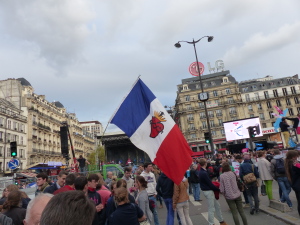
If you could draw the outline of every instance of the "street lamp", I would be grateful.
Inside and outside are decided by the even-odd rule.
[[[206,101],[208,100],[208,96],[207,93],[204,93],[202,81],[201,76],[201,72],[199,66],[199,65],[196,48],[195,44],[197,43],[204,38],[208,37],[207,38],[208,42],[210,42],[212,41],[214,37],[212,36],[204,36],[199,39],[200,40],[195,41],[194,38],[192,42],[186,41],[178,41],[175,45],[176,48],[180,48],[181,46],[180,42],[184,42],[193,45],[196,59],[196,63],[198,72],[199,79],[201,90],[202,96],[207,96],[207,98],[201,101],[205,102],[204,103],[205,116],[206,116],[208,132],[209,132],[209,139],[211,151],[214,152],[214,147],[211,134],[211,127],[209,121],[208,113],[207,110]]]

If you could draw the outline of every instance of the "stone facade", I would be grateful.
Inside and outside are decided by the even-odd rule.
[[[228,70],[216,73],[202,76],[202,82],[204,91],[209,93],[209,99],[207,102],[207,107],[208,115],[211,127],[211,132],[215,149],[225,150],[226,144],[223,122],[253,117],[260,117],[262,128],[267,130],[272,128],[276,119],[272,113],[279,114],[273,106],[277,106],[283,110],[287,108],[288,110],[287,116],[295,117],[300,111],[300,82],[298,75],[274,79],[270,75],[263,78],[239,82],[238,83]],[[182,79],[182,83],[178,86],[177,97],[175,107],[176,114],[175,119],[185,137],[193,151],[209,150],[209,145],[204,142],[204,132],[208,132],[206,118],[204,108],[204,103],[198,99],[198,94],[202,91],[198,77]],[[268,135],[264,135],[263,138],[268,141]]]

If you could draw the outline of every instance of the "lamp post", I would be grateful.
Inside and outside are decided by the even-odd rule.
[[[208,37],[207,38],[208,42],[210,42],[212,41],[214,37],[212,36],[204,36],[198,40],[195,41],[194,38],[192,42],[186,41],[178,41],[175,45],[176,48],[180,48],[181,46],[180,42],[184,42],[193,45],[196,59],[196,63],[198,72],[199,79],[201,90],[202,96],[206,96],[206,99],[202,100],[204,102],[204,106],[205,114],[207,122],[207,126],[209,134],[209,139],[211,151],[214,152],[214,147],[212,139],[211,130],[211,128],[208,115],[206,102],[208,99],[208,95],[205,94],[207,93],[204,93],[202,81],[201,76],[201,72],[199,66],[198,58],[197,56],[196,45],[194,45],[204,38]]]

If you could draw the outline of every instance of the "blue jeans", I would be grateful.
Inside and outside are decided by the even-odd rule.
[[[291,191],[291,187],[287,177],[278,177],[277,180],[279,186],[282,192],[282,196],[280,200],[284,202],[285,200],[290,208],[291,206],[292,208],[292,203],[289,197],[289,195]]]
[[[198,183],[191,183],[192,185],[194,199],[195,201],[199,201],[200,199],[200,184]]]
[[[163,199],[165,203],[167,210],[167,216],[166,225],[174,225],[174,216],[173,203],[172,198],[167,198],[169,199]]]
[[[157,212],[156,207],[156,197],[152,196],[149,196],[149,199],[153,200],[155,205],[155,208],[153,210],[154,221],[155,225],[159,225],[159,221]]]

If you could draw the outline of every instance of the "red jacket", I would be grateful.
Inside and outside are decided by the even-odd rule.
[[[76,190],[75,189],[68,185],[65,185],[65,186],[55,191],[53,194],[56,195],[56,194],[68,191]]]

